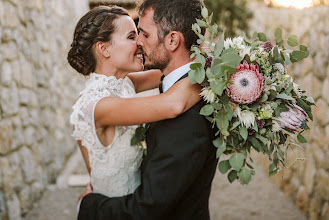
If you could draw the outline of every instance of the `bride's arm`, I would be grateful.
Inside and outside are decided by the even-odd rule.
[[[132,125],[146,123],[165,119],[174,118],[186,111],[198,102],[201,98],[199,94],[201,87],[197,84],[191,84],[189,78],[181,80],[175,84],[166,92],[158,95],[145,97],[129,98],[125,98],[107,97],[100,100],[96,105],[94,113],[96,126],[115,125]]]
[[[136,92],[140,92],[158,87],[162,74],[163,73],[159,70],[156,69],[152,70],[151,70],[139,72],[129,73],[128,76],[130,78],[134,85],[135,89]]]

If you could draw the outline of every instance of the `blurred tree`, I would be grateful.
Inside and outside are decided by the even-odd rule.
[[[213,17],[213,21],[217,23],[221,32],[225,29],[225,37],[235,37],[243,31],[248,35],[249,27],[249,21],[253,16],[252,12],[247,7],[247,0],[204,0],[205,5],[208,9],[210,13],[212,12],[214,13]]]

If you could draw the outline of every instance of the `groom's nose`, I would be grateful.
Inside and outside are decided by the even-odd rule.
[[[140,34],[139,36],[138,34],[136,42],[138,46],[139,46],[143,47],[144,45],[142,41],[141,40]]]

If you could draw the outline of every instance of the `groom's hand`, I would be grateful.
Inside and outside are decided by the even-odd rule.
[[[79,197],[78,201],[82,200],[84,196],[85,196],[90,193],[93,193],[93,191],[91,183],[89,182],[86,186],[84,190],[80,196]]]

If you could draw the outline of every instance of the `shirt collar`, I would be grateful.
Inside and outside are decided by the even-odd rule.
[[[178,79],[179,79],[190,70],[190,65],[194,62],[190,62],[176,69],[170,73],[166,76],[164,78],[162,84],[163,82],[163,92],[164,92],[169,89],[172,85],[176,83]]]

